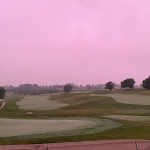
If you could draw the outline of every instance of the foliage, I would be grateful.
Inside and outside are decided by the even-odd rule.
[[[68,92],[72,91],[72,86],[68,84],[67,84],[62,88],[64,88],[64,92]]]
[[[2,87],[0,87],[0,99],[4,99],[6,90]]]
[[[150,89],[150,76],[141,82],[143,83],[141,84],[143,88]]]
[[[126,88],[126,91],[128,87],[132,89],[133,90],[135,82],[133,78],[129,78],[125,79],[125,80],[121,82],[121,86],[122,88]]]
[[[110,91],[114,88],[115,84],[115,82],[114,84],[111,80],[109,83],[108,81],[105,85],[105,89],[109,89]]]

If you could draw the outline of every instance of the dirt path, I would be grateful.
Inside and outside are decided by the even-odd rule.
[[[139,150],[149,150],[150,148],[150,141],[148,140],[136,140],[132,139],[134,140],[110,140],[94,141],[76,142],[57,143],[55,143],[39,144],[21,145],[0,145],[0,150],[26,150],[24,149],[29,150],[137,150],[138,147]],[[137,146],[137,148],[135,147]]]
[[[4,107],[6,102],[3,102],[3,103],[0,108],[1,109]]]

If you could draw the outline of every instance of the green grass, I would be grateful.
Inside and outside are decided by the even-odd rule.
[[[87,93],[87,94],[62,93],[57,95],[53,94],[50,96],[51,100],[58,101],[70,104],[71,105],[54,110],[43,110],[41,111],[23,110],[19,109],[15,102],[20,98],[14,97],[10,100],[6,100],[6,104],[3,109],[0,109],[0,118],[28,118],[47,119],[53,117],[100,117],[104,115],[139,115],[137,116],[144,115],[150,115],[150,105],[140,105],[122,104],[117,102],[109,97],[105,97],[101,96],[97,97],[91,96]],[[124,125],[121,127],[100,133],[85,135],[68,136],[60,137],[49,137],[41,138],[21,139],[17,139],[12,137],[8,138],[0,138],[0,144],[24,144],[31,143],[29,144],[38,143],[60,142],[79,141],[91,141],[96,140],[119,139],[150,139],[150,122],[136,122],[119,120],[115,119],[110,120],[116,120]],[[137,93],[145,95],[150,95],[150,90],[138,89],[134,89],[133,91],[117,90],[112,91],[98,90],[91,93],[98,94],[119,93],[130,94]],[[29,111],[33,111],[33,114],[24,114]],[[0,106],[2,103],[0,101]]]

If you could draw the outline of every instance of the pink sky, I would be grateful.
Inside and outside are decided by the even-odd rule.
[[[146,78],[150,75],[149,67],[150,63],[150,0],[0,0],[0,69],[0,85],[12,85],[16,86],[20,84],[27,83],[43,85],[72,83],[85,85],[88,84],[104,84],[109,81],[112,81],[118,83],[127,78],[134,78],[137,84],[141,84],[142,80]]]

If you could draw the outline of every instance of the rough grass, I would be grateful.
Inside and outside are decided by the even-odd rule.
[[[53,101],[57,101],[70,104],[70,105],[53,110],[37,110],[39,111],[34,110],[32,114],[25,114],[27,111],[19,109],[16,103],[19,99],[18,98],[6,101],[6,104],[4,108],[0,110],[0,118],[19,118],[48,119],[52,117],[100,117],[106,115],[129,115],[146,116],[150,116],[150,105],[144,105],[124,104],[116,102],[113,98],[109,97],[98,96],[98,97],[91,96],[87,93],[63,93],[56,95],[51,94],[51,98]],[[81,141],[101,140],[116,139],[150,139],[150,130],[149,125],[150,127],[150,121],[138,122],[121,120],[119,119],[110,119],[120,122],[123,126],[103,132],[86,135],[80,135],[59,137],[48,137],[24,139],[8,138],[0,138],[0,144],[14,144],[21,143],[19,144],[33,143],[37,143],[58,142]],[[134,89],[133,91],[117,90],[112,91],[111,93],[118,93],[131,94],[138,93],[147,91],[146,96],[150,90],[138,89]],[[111,91],[104,91],[98,90],[93,92],[99,94],[107,94]]]

